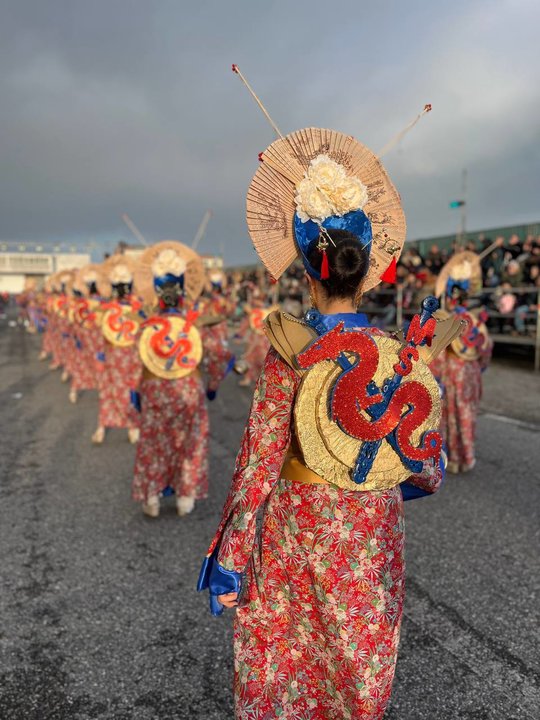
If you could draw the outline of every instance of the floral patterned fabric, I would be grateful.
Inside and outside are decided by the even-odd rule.
[[[291,440],[292,412],[299,379],[272,349],[259,379],[222,520],[208,552],[218,547],[218,560],[226,569],[246,573],[245,589],[235,618],[235,683],[236,717],[245,720],[291,718],[336,720],[344,718],[382,718],[390,694],[397,654],[403,599],[403,552],[404,536],[402,499],[399,487],[385,492],[349,492],[330,485],[310,485],[280,479],[280,471]],[[409,479],[430,492],[440,483],[440,471]],[[260,539],[256,542],[256,514],[264,505],[264,517]]]
[[[139,390],[141,397],[140,436],[137,446],[132,494],[134,501],[145,502],[151,496],[159,495],[167,486],[171,486],[178,496],[189,496],[198,499],[206,497],[208,489],[208,415],[203,384],[200,373],[196,372],[187,377],[172,381],[160,378],[143,378]]]
[[[71,389],[75,391],[97,389],[97,381],[95,355],[95,351],[90,332],[85,327],[72,327],[73,338],[74,344],[72,350],[69,370],[72,378]]]
[[[136,344],[126,347],[118,347],[105,342],[105,361],[102,365],[99,381],[99,416],[98,425],[107,428],[134,428],[138,426],[138,417],[131,404],[130,392],[138,387],[140,380],[142,368]]]
[[[482,393],[482,365],[487,365],[490,356],[483,357],[481,361],[467,361],[460,359],[452,350],[448,350],[433,361],[430,368],[441,384],[443,391],[442,413],[440,430],[447,446],[449,468],[456,472],[469,469],[475,464],[475,441],[477,416]]]
[[[139,388],[141,397],[140,436],[137,448],[132,494],[133,499],[140,502],[146,502],[150,496],[159,495],[168,485],[173,488],[177,496],[186,496],[198,499],[206,497],[208,492],[209,426],[204,383],[199,369],[186,377],[175,380],[169,380],[153,377],[144,377]],[[232,356],[222,342],[216,327],[200,328],[204,354],[200,368],[204,370],[209,390],[216,390],[225,375]]]
[[[264,364],[266,356],[270,347],[269,341],[264,333],[257,333],[250,327],[248,317],[242,321],[239,331],[239,335],[243,336],[245,343],[245,350],[243,358],[247,365],[247,371],[244,377],[252,383],[256,382],[260,374]]]

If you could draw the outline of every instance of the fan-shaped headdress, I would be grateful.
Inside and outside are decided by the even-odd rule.
[[[261,164],[250,185],[247,196],[247,225],[256,251],[271,275],[277,280],[299,254],[307,271],[314,279],[327,279],[329,271],[326,249],[331,239],[327,231],[331,229],[347,230],[354,235],[362,246],[370,249],[370,265],[362,286],[365,291],[377,286],[386,270],[394,267],[405,241],[406,223],[399,195],[377,156],[353,137],[328,129],[308,128],[283,136],[237,67],[232,67],[248,88],[279,136],[259,157]],[[307,258],[315,244],[323,255],[320,273],[314,269]],[[396,139],[401,138],[432,106],[426,105],[423,111]]]
[[[203,264],[199,255],[192,249],[178,241],[170,240],[164,240],[146,249],[139,259],[138,267],[135,273],[135,285],[137,293],[145,303],[154,304],[157,300],[158,289],[167,283],[173,282],[178,283],[184,294],[191,300],[195,300],[202,292],[205,280]]]
[[[104,297],[110,297],[112,293],[112,286],[119,284],[124,284],[133,286],[135,272],[138,266],[138,261],[125,254],[115,254],[106,259],[101,265],[102,275],[98,280],[97,284],[100,295]]]
[[[108,283],[101,264],[89,264],[84,266],[76,271],[73,285],[73,289],[85,297],[89,297],[92,285],[95,285],[99,292],[100,287]]]
[[[445,297],[451,297],[454,289],[458,289],[468,295],[473,295],[479,292],[482,286],[482,273],[480,257],[477,253],[470,251],[461,251],[452,256],[450,260],[445,264],[438,275],[435,287],[435,293],[438,298]]]

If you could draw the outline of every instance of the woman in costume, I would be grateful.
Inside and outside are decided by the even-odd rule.
[[[155,311],[144,321],[139,343],[139,351],[144,367],[137,404],[140,408],[140,438],[138,443],[132,492],[133,499],[142,503],[143,512],[150,517],[158,517],[160,508],[160,496],[175,492],[178,515],[182,516],[192,512],[196,500],[206,497],[208,489],[208,441],[209,425],[206,401],[214,399],[220,383],[232,363],[232,356],[222,341],[215,315],[206,315],[205,303],[197,303],[205,281],[202,261],[195,251],[177,241],[163,241],[145,251],[140,260],[136,276],[136,290]]]
[[[72,376],[69,398],[72,403],[76,403],[80,392],[86,390],[93,390],[98,388],[97,360],[96,355],[104,350],[104,343],[100,328],[100,303],[97,285],[101,274],[100,266],[96,264],[91,264],[80,269],[76,272],[73,290],[75,297],[71,300],[72,308],[71,314],[75,347],[73,351]]]
[[[243,375],[238,384],[243,387],[248,387],[256,382],[263,367],[266,355],[270,346],[264,331],[264,320],[275,307],[269,307],[265,302],[262,292],[257,286],[251,290],[249,300],[244,309],[245,315],[238,333],[245,343],[245,352],[239,364],[239,368]]]
[[[453,256],[443,268],[437,279],[435,293],[443,300],[446,311],[466,322],[466,329],[431,365],[431,369],[442,385],[443,391],[443,405],[441,423],[441,430],[448,449],[448,471],[452,473],[466,472],[472,470],[476,464],[475,449],[476,423],[482,392],[482,374],[489,364],[493,345],[484,321],[484,316],[481,307],[471,308],[471,297],[480,292],[482,285],[482,273],[480,257],[472,251],[462,251]]]
[[[73,284],[75,277],[74,271],[64,270],[57,273],[54,280],[54,285],[57,290],[53,304],[53,311],[55,315],[55,342],[53,352],[53,360],[52,369],[62,368],[61,380],[66,383],[69,379],[72,371],[73,345],[74,341],[72,328],[69,315]]]
[[[365,317],[355,312],[362,293],[377,285],[384,270],[398,257],[405,238],[405,221],[398,194],[376,156],[351,137],[332,131],[309,128],[278,139],[261,156],[262,161],[248,192],[247,224],[256,249],[270,273],[277,279],[299,253],[305,265],[313,306],[303,322],[276,311],[265,323],[271,346],[255,390],[254,399],[221,522],[201,571],[198,590],[209,589],[212,613],[220,614],[224,606],[237,608],[235,624],[235,698],[237,719],[310,717],[329,720],[382,718],[389,699],[396,661],[403,601],[403,498],[433,493],[442,479],[441,438],[437,431],[441,405],[436,381],[421,357],[436,329],[431,313],[437,303],[432,297],[413,322],[404,344],[365,326]],[[263,508],[262,528],[257,539],[257,514]]]
[[[55,315],[53,311],[53,307],[55,291],[54,282],[54,275],[47,278],[44,285],[44,295],[42,301],[42,308],[45,320],[44,327],[41,350],[39,359],[43,361],[51,357],[50,369],[54,369],[55,362],[54,357],[56,328],[55,325]]]
[[[142,317],[140,313],[142,305],[133,294],[133,278],[137,263],[128,256],[118,254],[110,257],[102,264],[103,278],[98,280],[98,289],[102,297],[110,297],[110,300],[102,303],[101,308],[103,312],[101,327],[104,340],[104,349],[97,354],[99,378],[99,409],[98,426],[92,437],[93,443],[100,444],[104,441],[106,428],[127,428],[129,440],[132,444],[137,442],[139,436],[137,415],[131,403],[131,392],[135,390],[139,384],[142,368],[137,348],[136,341]]]

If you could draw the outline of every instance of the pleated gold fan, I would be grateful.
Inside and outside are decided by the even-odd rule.
[[[134,274],[134,285],[136,294],[142,299],[144,303],[153,305],[158,301],[154,288],[154,278],[152,270],[153,264],[163,250],[172,250],[184,260],[186,264],[184,283],[184,289],[187,296],[191,301],[197,299],[203,290],[206,279],[202,260],[198,254],[191,248],[178,241],[170,240],[164,240],[146,249],[139,259],[137,268]]]
[[[89,289],[88,287],[89,277],[96,277],[95,281],[99,292],[99,284],[105,282],[102,266],[101,264],[89,264],[77,270],[75,274],[75,279],[73,285],[74,289],[86,297],[89,295]]]
[[[105,260],[101,265],[102,274],[99,276],[97,284],[99,293],[101,296],[106,298],[112,296],[112,291],[111,274],[116,267],[120,266],[124,266],[133,278],[138,265],[138,261],[127,255],[121,254],[114,254]]]
[[[467,323],[457,315],[448,313],[447,311],[439,309],[434,313],[434,317],[437,321],[434,335],[431,346],[424,345],[417,347],[422,361],[428,365],[442,352],[460,336],[466,328]]]
[[[450,260],[445,264],[437,278],[435,289],[435,295],[439,298],[445,294],[447,283],[450,278],[456,279],[469,279],[470,283],[468,293],[475,294],[482,288],[482,271],[480,258],[477,253],[470,251],[461,251],[452,256]],[[468,278],[463,277],[465,274],[470,275]]]
[[[295,187],[303,179],[311,161],[319,155],[325,154],[344,167],[348,175],[358,178],[368,188],[368,203],[362,208],[372,223],[373,242],[370,260],[370,267],[363,285],[364,292],[380,283],[380,278],[394,257],[398,258],[406,238],[406,222],[398,193],[375,154],[352,137],[332,130],[316,128],[307,128],[292,133],[272,143],[261,156],[262,161],[249,187],[247,197],[247,225],[256,251],[272,276],[278,279],[298,254],[294,236],[293,225],[295,210]]]

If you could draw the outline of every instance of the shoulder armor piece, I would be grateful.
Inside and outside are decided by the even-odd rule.
[[[304,350],[317,336],[316,332],[309,326],[301,320],[281,311],[277,310],[269,314],[264,322],[265,326],[265,332],[271,345],[288,365],[299,375],[303,374],[296,361],[296,356]]]

